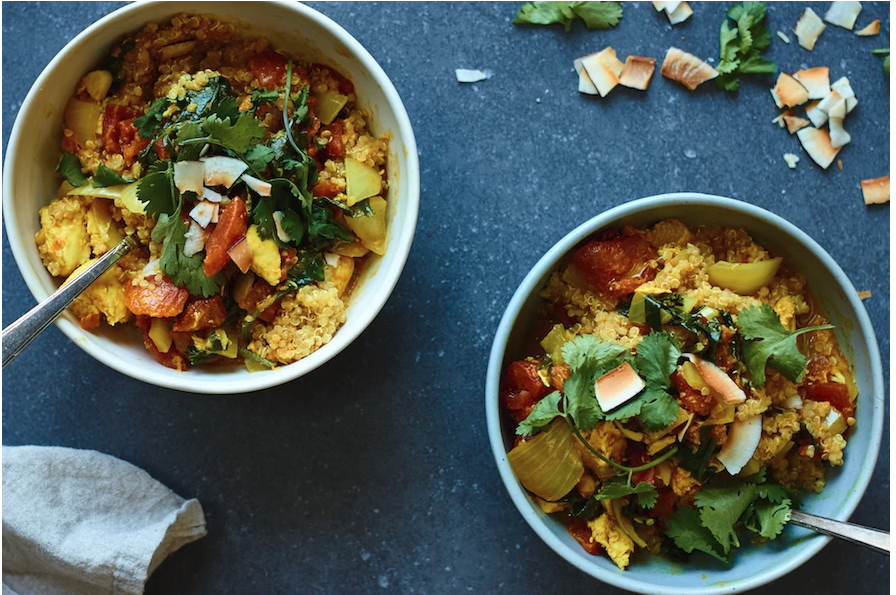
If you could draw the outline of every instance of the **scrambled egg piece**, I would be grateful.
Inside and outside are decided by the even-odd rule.
[[[592,540],[600,544],[608,554],[610,558],[619,568],[624,570],[629,564],[631,555],[635,549],[635,545],[631,537],[624,533],[609,513],[605,513],[599,517],[588,522],[588,526],[592,531]]]
[[[127,278],[120,265],[116,265],[98,279],[70,305],[72,312],[80,319],[82,327],[86,329],[94,328],[99,324],[101,315],[110,326],[129,321],[132,316],[125,303],[123,279]],[[96,260],[88,260],[74,271],[66,281],[67,283],[76,277],[89,267]]]
[[[543,498],[536,497],[536,500],[540,508],[547,514],[559,512],[566,510],[569,506],[569,502],[552,502],[541,499]]]
[[[258,232],[258,227],[252,224],[248,229],[246,236],[246,240],[253,254],[253,261],[250,269],[264,279],[268,284],[275,286],[280,282],[281,272],[281,259],[279,249],[272,238],[262,239]]]
[[[687,470],[677,466],[673,468],[671,480],[671,486],[675,495],[681,497],[686,497],[694,494],[700,488],[701,483],[695,479]]]
[[[97,200],[92,203],[87,213],[86,220],[90,246],[95,255],[102,255],[111,249],[125,237],[112,217],[110,202],[103,200]]]
[[[65,196],[40,209],[39,213],[41,226],[35,237],[39,253],[46,268],[54,276],[68,276],[79,266],[90,259],[91,253],[87,225],[87,213],[91,202],[88,198],[73,196]]]
[[[594,449],[610,459],[618,461],[624,456],[627,445],[627,440],[623,434],[613,422],[599,422],[594,430],[585,436],[588,441]],[[593,471],[600,479],[604,480],[614,477],[616,472],[611,466],[594,455],[586,448],[577,441],[576,445],[582,455],[584,466]]]

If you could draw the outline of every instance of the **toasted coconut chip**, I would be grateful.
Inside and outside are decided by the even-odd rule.
[[[879,34],[880,30],[880,20],[876,19],[860,30],[856,31],[856,35],[861,36],[875,36]]]
[[[799,70],[792,76],[803,85],[808,92],[808,99],[824,99],[830,92],[829,68],[825,67],[817,67],[805,70]]]
[[[774,88],[770,90],[771,95],[772,95],[775,102],[776,106],[780,109],[785,107],[783,103],[780,98],[776,92]]]
[[[685,21],[694,13],[686,1],[680,2],[679,6],[673,10],[665,10],[671,25],[675,25]]]
[[[879,178],[866,180],[862,180],[861,184],[865,205],[876,204],[882,204],[890,201],[890,181],[889,176]],[[867,296],[870,297],[870,291]]]
[[[783,158],[787,164],[790,169],[795,169],[800,159],[797,155],[790,153],[784,153]]]
[[[657,12],[666,11],[667,13],[675,11],[679,6],[683,2],[679,1],[652,1],[653,6]]]
[[[820,103],[820,100],[815,100],[808,103],[805,108],[807,116],[815,127],[819,128],[827,122],[828,117],[826,113],[817,108]]]
[[[574,67],[579,77],[578,90],[580,93],[592,95],[598,95],[597,87],[596,88],[582,65],[582,61],[584,57],[574,59]]]
[[[841,119],[845,118],[847,112],[846,103],[846,99],[842,99],[829,109],[828,115],[830,119]]]
[[[628,56],[619,80],[621,85],[630,88],[647,91],[654,72],[656,62],[654,58],[635,56]]]
[[[789,109],[774,119],[773,118],[772,123],[777,123],[780,128],[784,128],[785,126],[784,118],[788,116],[793,116],[792,112]]]
[[[870,290],[866,290],[864,291],[857,291],[857,294],[859,298],[863,300],[868,299],[872,296],[872,292]]]
[[[624,65],[617,59],[613,48],[609,47],[597,53],[589,55],[582,58],[582,66],[601,97],[605,97],[609,92],[619,84],[619,76],[622,72]]]
[[[847,77],[842,77],[831,85],[832,91],[835,91],[846,100],[846,106],[847,112],[851,112],[857,105],[857,99],[853,90]]]
[[[777,36],[783,41],[788,44],[790,43],[790,39],[786,34],[779,30],[778,32],[777,30]]]
[[[848,132],[847,133],[843,127],[843,118],[834,117],[832,116],[829,120],[830,135],[831,141],[831,146],[838,149],[851,141],[851,137]]]
[[[832,147],[830,136],[827,130],[807,127],[800,130],[796,133],[804,149],[815,162],[817,164],[824,169],[828,168],[836,157],[840,149]]]
[[[824,19],[827,22],[844,28],[849,30],[853,30],[856,20],[862,9],[861,2],[852,0],[848,1],[839,0],[833,2],[828,10],[825,14]]]
[[[781,72],[778,78],[774,90],[775,94],[782,104],[787,107],[792,107],[800,105],[808,101],[808,92],[805,87],[789,74]]]
[[[679,82],[692,91],[705,81],[716,78],[719,74],[712,66],[693,55],[671,46],[666,55],[661,68],[661,74],[667,78]]]
[[[473,83],[482,81],[487,79],[488,75],[484,72],[480,70],[466,69],[455,69],[456,76],[456,80],[461,83]]]
[[[813,50],[817,40],[825,29],[825,25],[815,12],[810,8],[806,8],[797,23],[793,30],[798,39],[800,46],[808,50]]]
[[[803,118],[798,117],[794,116],[784,116],[783,120],[789,133],[792,134],[797,131],[805,127],[810,125],[810,121]]]
[[[837,90],[832,90],[829,95],[820,101],[817,107],[817,109],[825,113],[826,114],[830,115],[830,111],[835,105],[844,100]]]

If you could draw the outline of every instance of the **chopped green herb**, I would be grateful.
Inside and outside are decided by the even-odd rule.
[[[250,99],[253,105],[257,107],[263,105],[271,105],[276,102],[280,95],[280,90],[269,90],[265,88],[261,88],[259,89],[253,89]]]
[[[605,483],[601,490],[592,497],[597,500],[610,500],[625,497],[631,495],[636,495],[639,504],[642,508],[649,509],[653,508],[656,503],[658,495],[656,488],[650,483],[646,482],[640,482],[632,487],[625,478],[614,478]]]
[[[567,32],[570,31],[572,22],[577,18],[582,20],[588,29],[608,29],[617,25],[623,16],[623,10],[620,2],[610,1],[575,1],[571,2],[549,1],[537,1],[523,4],[512,23],[517,24],[547,25],[556,24],[562,24]]]
[[[527,436],[532,435],[537,429],[541,429],[547,425],[555,418],[563,414],[558,408],[563,395],[558,391],[554,391],[543,398],[539,401],[532,410],[527,418],[516,427],[516,435]]]
[[[88,185],[88,180],[81,170],[81,163],[78,157],[73,153],[64,151],[56,167],[56,172],[60,173],[72,186],[77,187]]]
[[[727,564],[731,563],[730,559],[718,552],[718,544],[710,531],[702,525],[700,514],[695,508],[683,506],[678,508],[666,523],[667,528],[666,535],[673,539],[674,544],[689,554],[696,550],[703,552]]]
[[[139,201],[145,204],[146,213],[158,219],[162,214],[171,214],[180,210],[180,195],[174,184],[174,163],[167,161],[160,161],[149,168],[147,175],[141,179],[137,188],[137,197]]]
[[[135,180],[124,178],[109,168],[105,164],[100,163],[95,174],[93,175],[91,183],[93,187],[105,187],[132,183]]]
[[[170,100],[165,97],[154,100],[147,113],[135,120],[134,124],[138,129],[138,134],[144,138],[152,138],[160,127],[163,118],[163,114],[167,109],[170,104]]]
[[[211,277],[206,276],[203,270],[204,257],[201,253],[188,257],[184,255],[185,236],[188,229],[187,225],[180,216],[180,205],[171,216],[166,213],[160,214],[152,233],[152,241],[163,245],[159,263],[163,273],[167,275],[175,285],[186,288],[192,295],[202,295],[207,298],[217,294],[224,282],[223,272]]]
[[[239,352],[244,359],[245,364],[249,372],[252,372],[275,369],[277,367],[275,363],[252,352],[245,348],[241,348]]]
[[[778,70],[775,65],[759,55],[771,45],[771,33],[764,24],[766,16],[766,7],[764,3],[748,1],[730,8],[720,30],[720,61],[716,68],[720,74],[715,80],[718,88],[733,92],[739,88],[741,74],[773,74]],[[729,26],[729,18],[735,22],[735,29]]]
[[[668,334],[654,332],[643,338],[638,346],[635,360],[639,371],[647,383],[663,389],[671,387],[669,377],[676,369],[678,360],[681,356],[681,351]]]
[[[883,64],[883,68],[886,75],[889,76],[890,72],[890,49],[876,49],[871,51],[872,55],[880,56],[884,56]]]
[[[722,547],[724,554],[728,554],[732,545],[739,547],[740,545],[735,527],[742,514],[753,501],[755,497],[755,485],[747,483],[740,485],[729,485],[717,487],[704,487],[695,494],[695,504],[700,510],[701,524],[709,530]]]

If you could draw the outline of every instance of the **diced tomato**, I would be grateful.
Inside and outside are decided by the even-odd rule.
[[[721,336],[715,351],[715,364],[730,374],[737,366],[737,361],[733,358],[731,353],[732,349],[732,343],[735,337],[735,332],[730,328],[723,326],[721,330]]]
[[[827,401],[845,417],[849,417],[854,416],[856,407],[854,403],[850,400],[848,390],[845,385],[836,383],[814,383],[804,387],[806,399],[814,401]]]
[[[306,103],[308,107],[309,113],[317,115],[317,108],[319,101],[317,97],[313,95],[309,95],[307,99]]]
[[[643,465],[649,462],[650,458],[643,444],[629,440],[626,450],[626,457],[627,465],[631,467],[635,467]]]
[[[143,331],[144,337],[144,344],[148,351],[164,366],[180,371],[187,371],[187,360],[183,354],[172,344],[167,353],[162,353],[157,347],[150,337],[149,332],[152,322],[152,317],[146,316],[137,316],[136,321],[137,326]]]
[[[183,312],[172,327],[172,331],[178,332],[189,331],[195,331],[219,327],[226,320],[226,309],[220,296],[214,296],[210,298],[194,299],[188,302]]]
[[[280,249],[281,263],[281,272],[280,283],[284,282],[287,278],[289,271],[298,261],[297,252],[295,248]]]
[[[190,294],[188,290],[176,286],[167,276],[163,276],[160,282],[153,278],[149,278],[145,287],[141,284],[135,285],[129,282],[125,284],[124,294],[126,307],[135,315],[159,318],[172,318],[177,316],[182,312]]]
[[[592,541],[592,532],[585,522],[577,518],[573,518],[569,520],[568,528],[568,532],[589,554],[596,555],[600,555],[603,551],[602,547],[596,542]]]
[[[803,457],[815,460],[821,460],[822,456],[821,448],[810,438],[804,438],[799,441],[797,448],[798,454]],[[811,457],[809,450],[811,446],[812,452]]]
[[[703,396],[702,392],[690,386],[681,372],[677,370],[671,375],[670,379],[678,394],[681,407],[698,415],[705,416],[709,415],[715,406],[715,399],[711,394]]]
[[[656,475],[655,466],[648,469],[634,473],[633,472],[632,479],[632,485],[636,485],[639,483],[643,482],[651,484],[654,484],[657,479]]]
[[[152,141],[139,135],[137,129],[133,124],[134,120],[130,119],[119,122],[119,142],[126,166],[132,165],[138,154]]]
[[[257,279],[250,290],[238,303],[239,307],[247,312],[253,312],[264,299],[275,292],[275,288],[262,279]],[[259,313],[258,318],[266,322],[272,322],[281,307],[278,301]]]
[[[518,391],[516,394],[520,402],[528,403],[521,408],[515,409],[508,408],[508,411],[511,418],[515,423],[520,423],[528,418],[538,401],[531,401],[531,394],[527,391]]]
[[[124,121],[133,119],[136,115],[134,111],[124,106],[117,104],[110,103],[106,105],[103,118],[103,146],[107,153],[116,154],[121,154],[120,135],[120,123]]]
[[[79,147],[77,142],[74,138],[74,136],[68,137],[64,136],[61,145],[64,151],[73,153],[77,152]]]
[[[657,270],[649,265],[650,261],[656,259],[657,255],[654,249],[638,234],[613,239],[601,240],[592,240],[574,253],[574,262],[596,291],[610,297],[619,297],[630,294],[641,285],[655,277]]]
[[[210,277],[220,272],[230,260],[228,253],[229,248],[238,240],[246,234],[248,227],[248,218],[245,204],[240,197],[235,197],[229,205],[225,207],[219,216],[219,220],[209,237],[205,245],[206,255],[204,262],[204,273]]]
[[[93,313],[86,316],[80,318],[80,325],[83,330],[91,330],[98,327],[100,323],[100,317],[98,313]]]
[[[193,333],[188,331],[186,332],[178,332],[172,330],[171,335],[174,346],[182,353],[186,353],[188,347],[194,343],[192,339]]]
[[[511,363],[508,367],[505,379],[505,383],[508,388],[513,389],[524,390],[530,392],[535,400],[539,400],[547,394],[549,390],[544,384],[538,374],[539,363],[534,361],[516,361]]]
[[[553,364],[550,369],[550,380],[552,388],[558,390],[562,390],[564,384],[571,374],[571,368],[566,364]]]
[[[339,193],[339,189],[333,180],[329,179],[318,181],[312,189],[312,195],[316,197],[326,197],[333,198]]]
[[[344,131],[343,121],[336,121],[329,125],[322,127],[322,130],[326,130],[330,132],[330,137],[325,149],[326,156],[333,159],[340,159],[345,157],[345,148],[343,139]]]
[[[164,139],[160,137],[155,144],[155,151],[160,160],[171,160],[170,154],[167,148],[164,143]]]
[[[339,92],[344,95],[348,95],[354,93],[354,87],[352,82],[334,69],[322,64],[317,63],[312,65],[312,68],[317,68],[323,71],[324,70],[328,71],[334,80],[336,81]]]
[[[273,50],[267,50],[254,55],[250,58],[248,63],[249,67],[260,86],[272,90],[278,88],[282,88],[285,84],[285,79],[287,64],[287,60],[285,56]]]

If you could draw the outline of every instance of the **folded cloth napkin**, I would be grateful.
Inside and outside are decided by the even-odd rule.
[[[199,502],[194,499],[186,501],[133,465],[99,452],[56,447],[4,447],[2,451],[2,557],[3,595],[119,595],[142,594],[148,576],[171,553],[206,534],[205,519]]]

